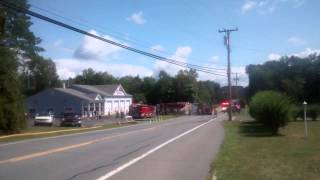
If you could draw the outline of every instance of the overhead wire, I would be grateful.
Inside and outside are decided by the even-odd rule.
[[[140,41],[133,38],[130,38],[134,40],[124,39],[121,37],[125,34],[116,32],[113,29],[112,31],[114,32],[112,33],[106,33],[103,27],[101,26],[94,25],[94,27],[90,26],[90,22],[89,22],[85,20],[81,20],[85,22],[85,24],[82,22],[69,17],[62,16],[61,13],[56,10],[52,11],[35,5],[30,6],[41,11],[42,11],[58,17],[70,22],[75,23],[80,26],[92,29],[98,30],[98,32],[106,34],[110,34],[115,37],[119,39],[124,42],[127,41],[127,42],[135,44],[146,49],[153,45],[152,44],[146,41],[142,41],[147,44],[149,45],[147,46],[139,42]],[[226,69],[219,68],[213,67],[207,67],[196,65],[194,65],[200,68],[217,71],[226,71]],[[156,51],[159,53],[163,54],[170,55],[170,54],[163,51],[160,51],[156,49],[152,49],[152,51]],[[189,58],[187,59],[194,61],[199,61],[192,58],[193,59]],[[113,33],[115,33],[119,35],[114,35]],[[218,73],[222,73],[224,72],[220,72]]]
[[[214,75],[227,77],[226,76],[226,75],[213,72],[203,68],[202,66],[195,65],[167,58],[147,52],[119,43],[96,35],[85,31],[75,27],[69,25],[40,14],[27,9],[16,6],[17,5],[1,0],[3,1],[0,1],[1,4],[7,7],[15,10],[29,15],[43,20],[76,32],[83,34],[102,41],[121,48],[126,49],[130,51],[156,59],[162,61],[186,68],[189,68],[194,69],[198,71],[203,72]]]

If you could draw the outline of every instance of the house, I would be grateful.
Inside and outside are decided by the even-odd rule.
[[[66,112],[73,112],[83,116],[88,117],[100,115],[102,116],[113,115],[122,113],[127,114],[129,113],[129,108],[132,103],[132,95],[126,93],[124,89],[121,85],[72,85],[71,87],[65,88],[53,88],[45,90],[26,99],[26,104],[30,115],[31,114],[35,114],[41,112],[51,112],[55,114],[55,116],[59,116]]]

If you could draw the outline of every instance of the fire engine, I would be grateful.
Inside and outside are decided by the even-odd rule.
[[[156,110],[155,106],[148,105],[144,104],[132,104],[130,108],[130,113],[132,117],[132,118],[137,119],[150,118],[155,116],[155,110]]]
[[[229,101],[227,100],[223,100],[223,102],[222,100],[220,104],[221,110],[222,112],[226,112],[229,106]]]

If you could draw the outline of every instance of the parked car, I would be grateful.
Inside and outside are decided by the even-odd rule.
[[[81,116],[75,113],[64,113],[63,116],[61,123],[61,126],[70,126],[81,127],[82,125],[82,120]]]
[[[35,115],[34,126],[41,125],[47,125],[52,126],[54,122],[54,115],[51,113],[38,113]]]

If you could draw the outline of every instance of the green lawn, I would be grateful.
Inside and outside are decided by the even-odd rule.
[[[136,119],[134,120],[141,121],[146,121],[159,122],[167,120],[181,116],[183,115],[159,115],[159,116],[152,118],[140,119]]]
[[[58,132],[47,134],[23,135],[1,138],[7,135],[1,135],[0,133],[0,143],[6,143],[23,140],[36,138],[49,137],[61,135],[78,133],[97,130],[113,128],[119,127],[132,125],[134,123],[115,124],[117,123],[114,124],[107,124],[102,126],[102,127],[90,129],[83,128],[67,127],[59,127],[51,126],[53,127],[43,126],[33,126],[26,129],[21,132],[21,134],[28,133],[37,133],[55,131],[63,130],[63,132]],[[153,123],[154,122],[158,122],[163,121],[177,117],[177,115],[161,115],[161,117],[151,119]],[[74,129],[78,129],[76,131],[72,130]],[[144,119],[144,120],[149,121],[148,119]]]
[[[101,126],[101,127],[89,129],[84,128],[66,127],[43,127],[41,126],[31,127],[27,129],[22,131],[22,133],[37,133],[54,131],[65,130],[70,130],[70,131],[57,132],[48,134],[25,135],[19,136],[15,136],[3,138],[2,137],[7,135],[0,135],[0,143],[5,143],[30,139],[36,138],[49,137],[61,135],[78,133],[92,131],[98,130],[107,129],[125,126],[132,125],[130,124],[108,124]],[[76,129],[76,131],[74,131],[71,129]]]
[[[272,136],[260,125],[251,121],[249,117],[244,112],[236,118],[237,121],[224,123],[225,131],[225,139],[220,151],[216,159],[212,165],[212,173],[214,170],[218,180],[292,180],[313,180],[320,179],[320,121],[313,122],[309,121],[309,137],[304,139],[304,125],[302,121],[294,122],[290,122],[286,128],[280,130],[280,136]]]

